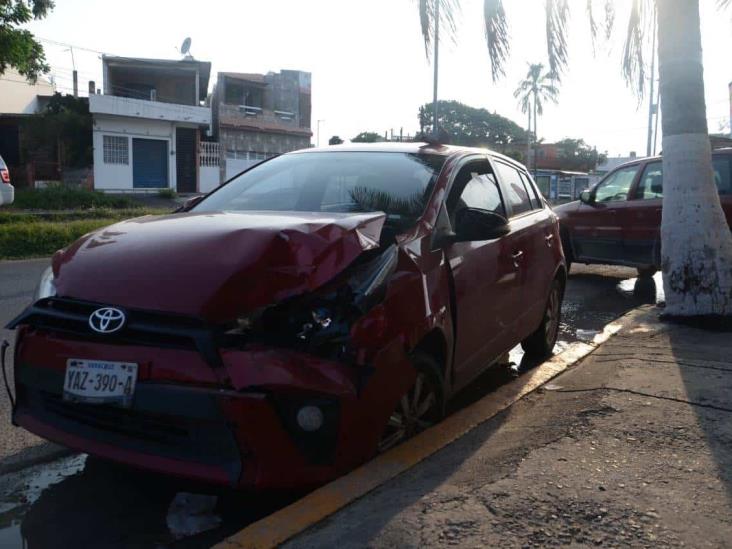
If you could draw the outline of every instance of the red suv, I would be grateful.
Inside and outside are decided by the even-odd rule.
[[[563,247],[568,263],[575,262],[590,264],[612,264],[636,267],[641,275],[650,275],[660,269],[660,232],[663,190],[663,174],[661,157],[649,157],[624,164],[611,172],[590,190],[582,192],[581,200],[554,207],[560,220]],[[732,227],[732,148],[713,151],[713,164],[714,178],[728,222]]]
[[[35,302],[8,326],[16,329],[14,422],[41,436],[88,453],[152,470],[229,486],[264,489],[311,487],[334,478],[439,419],[448,398],[520,342],[531,356],[547,356],[555,344],[566,274],[556,216],[544,202],[524,167],[505,157],[484,150],[413,144],[310,149],[280,156],[252,168],[177,214],[128,220],[89,234],[54,255],[51,269],[42,277]]]

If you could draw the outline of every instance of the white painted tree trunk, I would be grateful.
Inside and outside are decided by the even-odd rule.
[[[712,315],[732,315],[732,237],[722,209],[713,176],[705,107],[699,9],[699,0],[658,0],[659,69],[663,126],[663,158],[664,190],[661,238],[662,265],[667,314],[679,316]]]

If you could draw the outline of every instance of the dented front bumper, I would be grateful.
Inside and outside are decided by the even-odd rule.
[[[309,488],[322,484],[362,463],[374,454],[384,425],[401,395],[413,384],[414,374],[402,342],[396,339],[369,356],[368,367],[338,362],[295,351],[255,345],[234,349],[220,349],[221,365],[214,369],[197,350],[88,341],[47,330],[25,326],[19,328],[15,357],[15,384],[17,403],[13,420],[28,430],[50,440],[84,452],[153,471],[236,488],[273,489]],[[109,406],[70,404],[62,399],[65,367],[69,358],[95,359],[138,363],[138,380],[134,402],[130,410]],[[315,432],[306,432],[297,425],[296,414],[304,406],[316,406],[323,411],[323,426]]]

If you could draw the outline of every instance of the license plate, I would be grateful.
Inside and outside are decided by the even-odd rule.
[[[137,376],[137,364],[133,363],[116,362],[76,359],[68,359],[67,364],[64,384],[63,399],[69,401],[102,404],[113,404],[128,407],[132,404]]]

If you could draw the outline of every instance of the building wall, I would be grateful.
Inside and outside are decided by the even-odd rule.
[[[231,128],[220,128],[220,141],[222,149],[222,177],[226,180],[247,168],[267,158],[288,152],[310,147],[310,137],[287,134],[281,134],[243,130],[239,130]]]
[[[168,181],[171,188],[176,189],[175,123],[163,121],[109,117],[95,115],[93,127],[94,183],[95,189],[109,191],[133,191],[133,153],[132,138],[162,139],[168,143]],[[128,139],[128,164],[108,164],[104,163],[103,135],[123,136]]]
[[[107,72],[108,79],[105,93],[120,96],[150,100],[149,94],[141,91],[139,86],[152,86],[156,92],[156,101],[184,105],[198,105],[196,98],[196,73],[192,71],[187,73],[173,75],[164,73],[158,74],[153,70],[144,70],[116,67],[110,67]]]
[[[41,78],[34,84],[29,84],[25,78],[12,68],[8,67],[0,77],[0,114],[32,114],[37,112],[39,108],[37,97],[39,95],[53,95],[54,89],[51,83]]]

